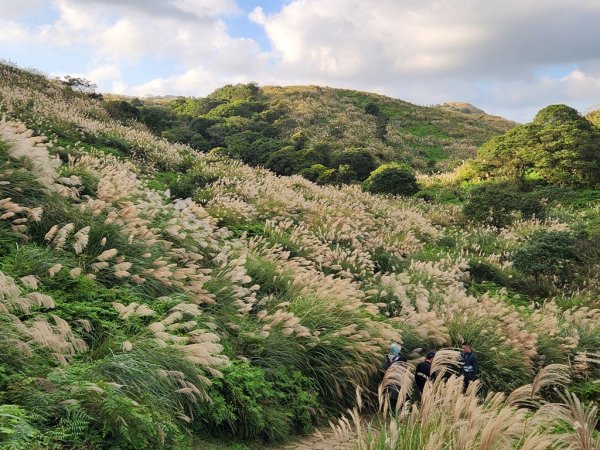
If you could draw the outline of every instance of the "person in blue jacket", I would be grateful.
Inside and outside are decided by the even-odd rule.
[[[384,360],[383,367],[384,372],[393,364],[397,362],[405,362],[408,360],[401,353],[402,348],[400,344],[396,343],[392,343],[390,349],[389,354],[387,354]]]
[[[462,351],[459,358],[462,365],[461,368],[461,375],[463,376],[464,384],[464,391],[465,393],[468,387],[471,382],[477,379],[479,370],[478,360],[477,357],[472,350],[471,344],[468,342],[464,342],[462,345]]]

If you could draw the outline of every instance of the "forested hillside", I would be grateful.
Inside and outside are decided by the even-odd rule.
[[[205,98],[121,99],[107,100],[106,105],[112,117],[125,123],[133,119],[140,121],[156,134],[174,142],[185,143],[200,151],[220,152],[254,166],[266,167],[281,175],[300,174],[321,184],[344,183],[364,180],[379,164],[392,162],[404,163],[413,170],[430,172],[455,166],[463,160],[474,156],[479,145],[517,125],[499,117],[487,115],[473,107],[461,109],[455,106],[425,107],[379,95],[356,91],[317,87],[259,87],[253,84],[222,87]]]
[[[461,379],[438,377],[419,402],[372,424],[378,431],[357,436],[361,448],[439,448],[442,442],[468,449],[600,448],[596,427],[600,371],[599,247],[600,203],[592,190],[545,184],[557,196],[543,196],[536,211],[499,209],[504,221],[469,213],[468,202],[479,180],[475,175],[470,181],[428,177],[420,179],[421,198],[373,195],[355,185],[318,185],[301,176],[279,176],[263,168],[254,168],[228,156],[242,133],[273,131],[273,139],[289,139],[296,152],[313,150],[326,136],[334,150],[337,142],[371,142],[354,123],[364,123],[366,108],[374,134],[385,117],[385,143],[395,135],[402,146],[383,144],[377,158],[427,149],[479,144],[509,127],[505,122],[466,115],[413,106],[377,96],[348,91],[300,89],[292,95],[279,87],[256,92],[274,105],[253,112],[255,101],[220,101],[227,88],[209,99],[176,101],[172,115],[215,101],[218,105],[184,114],[199,123],[194,139],[218,125],[229,151],[203,151],[156,136],[176,128],[153,129],[135,120],[148,106],[96,98],[58,82],[7,66],[0,66],[0,327],[0,447],[14,449],[149,449],[203,449],[216,440],[217,447],[278,445],[294,435],[306,433],[359,403],[371,414],[376,411],[382,361],[392,342],[400,343],[408,363],[397,376],[406,394],[411,391],[415,363],[429,350],[439,350],[438,367],[452,366],[462,341],[470,341],[479,358],[480,378],[463,396]],[[276,105],[296,111],[283,125],[269,116]],[[329,138],[327,121],[342,122],[340,135]],[[402,111],[430,112],[427,125]],[[163,120],[164,105],[152,107],[157,121]],[[257,122],[266,129],[251,131]]]

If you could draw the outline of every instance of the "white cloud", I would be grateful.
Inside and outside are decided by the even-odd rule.
[[[535,110],[550,102],[561,101],[580,107],[599,102],[598,84],[600,77],[600,0],[544,0],[452,0],[290,0],[278,11],[267,14],[259,6],[248,17],[261,27],[271,44],[271,49],[263,50],[251,35],[245,38],[233,37],[224,18],[228,15],[239,15],[244,2],[229,0],[52,0],[56,18],[43,25],[30,25],[20,16],[35,4],[49,5],[50,0],[7,0],[0,3],[0,42],[34,46],[38,48],[76,50],[89,56],[82,64],[81,72],[91,78],[97,75],[101,89],[116,89],[137,94],[178,94],[203,95],[225,83],[255,81],[264,84],[317,84],[375,91],[424,104],[455,100],[469,101],[489,111],[524,120]],[[550,67],[570,67],[569,73],[551,72]]]
[[[122,75],[120,70],[117,66],[113,65],[103,65],[94,68],[86,73],[85,77],[97,83],[104,81],[109,81],[120,80]]]
[[[586,101],[581,95],[587,92],[589,102],[597,102],[596,76],[583,67],[587,62],[600,61],[600,0],[571,1],[563,0],[545,0],[542,5],[538,0],[459,0],[381,0],[374,2],[355,0],[294,0],[277,13],[267,14],[258,7],[250,15],[251,20],[264,27],[273,47],[280,79],[374,90],[421,103],[434,103],[450,100],[466,100],[521,120],[526,119],[531,108],[538,108],[548,103],[543,99],[581,104]],[[537,74],[545,68],[566,65],[582,66],[567,79],[541,77]]]
[[[367,2],[359,0],[295,0],[275,14],[266,15],[259,8],[251,14],[251,18],[263,26],[284,66],[309,72],[341,77],[367,73],[380,78],[389,78],[392,74],[404,76],[434,76],[460,74],[464,76],[493,76],[517,69],[529,69],[532,65],[563,63],[582,58],[600,57],[597,43],[600,39],[600,1],[590,0],[573,3],[565,0],[545,0],[543,6],[536,0],[507,1],[503,0],[487,0],[484,4],[479,0],[381,0],[377,2]]]
[[[0,17],[5,19],[10,18],[15,18],[23,16],[29,15],[33,12],[40,9],[45,4],[44,0],[3,0],[0,3]]]
[[[27,30],[23,27],[17,23],[9,21],[0,20],[0,42],[13,43],[17,42],[20,43],[26,43],[29,39],[29,34]]]

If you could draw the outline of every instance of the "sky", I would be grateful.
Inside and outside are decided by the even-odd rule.
[[[567,103],[584,113],[600,103],[600,0],[99,0],[0,0],[0,58],[54,76],[82,76],[98,84],[98,91],[140,96],[153,95],[204,96],[223,84],[255,81],[262,85],[318,85],[371,91],[420,104],[435,104],[451,101],[469,102],[489,112],[522,122],[530,121],[540,108],[553,103]]]

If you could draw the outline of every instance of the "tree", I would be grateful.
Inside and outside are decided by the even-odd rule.
[[[359,181],[363,181],[368,178],[372,171],[376,169],[376,163],[372,155],[365,149],[351,149],[337,156],[334,162],[335,166],[348,165],[356,175]]]
[[[534,166],[530,153],[536,142],[536,137],[537,127],[530,125],[524,125],[515,128],[500,136],[494,137],[480,148],[478,152],[477,161],[481,171],[486,175],[496,175],[505,176],[518,182],[522,182],[528,170]]]
[[[303,157],[305,161],[305,165],[308,166],[315,164],[322,164],[326,166],[331,166],[332,154],[332,149],[330,144],[326,143],[318,143],[311,145],[308,149],[304,150]]]
[[[374,170],[363,184],[363,189],[372,193],[380,193],[398,195],[414,195],[419,189],[415,176],[409,167],[405,165],[397,163],[390,164],[385,164]]]
[[[538,143],[533,148],[532,157],[536,170],[547,180],[552,183],[562,185],[593,185],[600,181],[600,132],[593,127],[591,123],[579,115],[577,111],[564,105],[552,105],[540,111],[533,122],[540,127],[537,132]]]
[[[600,128],[600,107],[597,107],[599,108],[591,112],[586,115],[586,119],[594,125]]]
[[[297,173],[302,163],[300,153],[292,146],[287,146],[273,153],[268,159],[266,164],[267,168],[280,175],[286,175],[288,176]]]
[[[600,182],[600,130],[573,109],[565,105],[551,105],[539,111],[532,123],[516,127],[503,135],[494,138],[482,146],[478,153],[477,161],[485,175],[496,175],[505,176],[521,183],[529,171],[533,171],[550,183],[561,185],[583,185],[592,186]]]
[[[336,168],[327,169],[321,172],[316,181],[317,184],[334,184],[336,185],[353,183],[356,179],[356,174],[352,171],[350,167],[346,165],[342,165]]]
[[[255,82],[244,84],[226,85],[216,90],[208,96],[210,98],[228,101],[226,102],[239,101],[253,101],[258,100],[261,96],[260,88],[258,86]]]
[[[122,122],[126,122],[140,119],[140,112],[139,108],[131,103],[124,100],[115,100],[111,101],[106,101],[102,104],[111,117]]]

